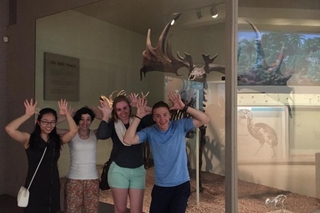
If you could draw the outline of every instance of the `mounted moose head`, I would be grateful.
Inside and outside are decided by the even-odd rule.
[[[153,71],[157,71],[168,72],[176,74],[177,76],[181,76],[181,74],[178,74],[178,70],[183,67],[187,68],[189,70],[188,79],[194,81],[206,82],[206,76],[209,72],[213,71],[217,71],[224,74],[225,72],[225,68],[223,65],[213,64],[213,61],[216,59],[217,55],[210,58],[210,55],[202,54],[203,59],[205,64],[201,67],[196,67],[193,62],[192,56],[186,53],[184,58],[177,53],[178,59],[173,56],[171,49],[171,45],[167,38],[167,36],[171,26],[171,21],[165,27],[162,32],[159,38],[158,43],[156,47],[152,47],[150,37],[151,31],[149,28],[146,43],[146,50],[142,52],[143,62],[143,66],[140,70],[140,80],[142,80],[142,72],[145,78],[147,72]],[[181,14],[178,14],[173,20],[175,21],[179,18]]]

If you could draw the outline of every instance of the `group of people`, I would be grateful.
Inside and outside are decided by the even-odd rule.
[[[66,100],[58,100],[59,112],[63,119],[58,118],[56,111],[50,108],[44,108],[40,112],[36,111],[37,102],[32,100],[24,102],[25,108],[25,114],[9,123],[5,128],[8,134],[15,140],[23,144],[28,158],[28,171],[25,186],[28,186],[46,146],[48,148],[31,185],[29,203],[23,212],[30,213],[57,213],[60,209],[60,183],[58,167],[58,161],[62,144],[67,143],[69,146],[71,162],[64,189],[65,197],[65,213],[80,213],[82,208],[86,213],[97,213],[99,200],[99,179],[96,164],[96,151],[98,139],[111,139],[114,144],[111,153],[112,161],[108,174],[108,180],[114,202],[114,213],[126,212],[128,199],[130,200],[130,213],[141,213],[143,209],[143,203],[146,173],[144,165],[142,142],[149,142],[152,151],[154,162],[155,183],[152,190],[152,199],[150,207],[150,213],[182,213],[186,211],[188,198],[190,194],[190,184],[187,163],[185,135],[192,129],[205,125],[209,122],[209,117],[202,111],[189,107],[183,103],[179,93],[171,92],[168,96],[172,103],[171,107],[163,101],[158,102],[151,107],[147,106],[147,101],[144,97],[140,98],[133,94],[128,97],[124,94],[120,94],[112,101],[105,99],[100,100],[99,112],[101,121],[97,130],[91,130],[90,126],[96,115],[92,109],[84,107],[73,113]],[[38,114],[34,131],[30,133],[19,131],[19,127],[34,114]],[[171,110],[181,110],[190,114],[192,118],[185,118],[175,121],[171,120]],[[55,125],[62,120],[67,120],[69,129],[57,129]],[[136,107],[136,114],[132,115],[132,107]]]

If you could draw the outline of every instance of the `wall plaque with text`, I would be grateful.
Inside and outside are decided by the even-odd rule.
[[[80,59],[51,53],[44,52],[44,100],[55,100],[66,99],[69,101],[79,101],[79,89],[80,71],[79,73]]]

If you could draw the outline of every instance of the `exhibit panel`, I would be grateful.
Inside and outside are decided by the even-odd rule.
[[[246,162],[269,162],[280,161],[285,162],[288,158],[288,126],[287,121],[288,117],[286,108],[282,106],[245,106],[238,107],[238,122],[237,126],[238,136],[237,140],[238,146],[238,160],[239,164]]]

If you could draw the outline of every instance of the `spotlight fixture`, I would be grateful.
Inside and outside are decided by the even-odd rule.
[[[211,17],[213,18],[217,18],[218,16],[218,12],[215,6],[213,5],[210,10]]]
[[[176,16],[174,17],[176,18],[172,19],[172,22],[171,20],[170,25],[174,25],[176,20],[180,17],[181,13],[173,13],[172,15]]]
[[[201,19],[202,17],[201,9],[197,9],[199,10],[196,10],[196,15],[198,19]]]
[[[199,7],[194,7],[182,10],[178,12],[175,12],[170,15],[173,15],[180,14],[184,12],[191,12],[191,11],[196,13],[197,19],[201,19],[203,17],[202,12],[202,10],[205,10],[205,15],[207,15],[207,8],[209,9],[210,7],[210,13],[211,17],[215,19],[216,18],[218,17],[218,11],[217,6],[223,4],[225,4],[225,1],[221,2],[214,2],[210,4],[201,6]],[[173,24],[172,22],[171,25]]]

